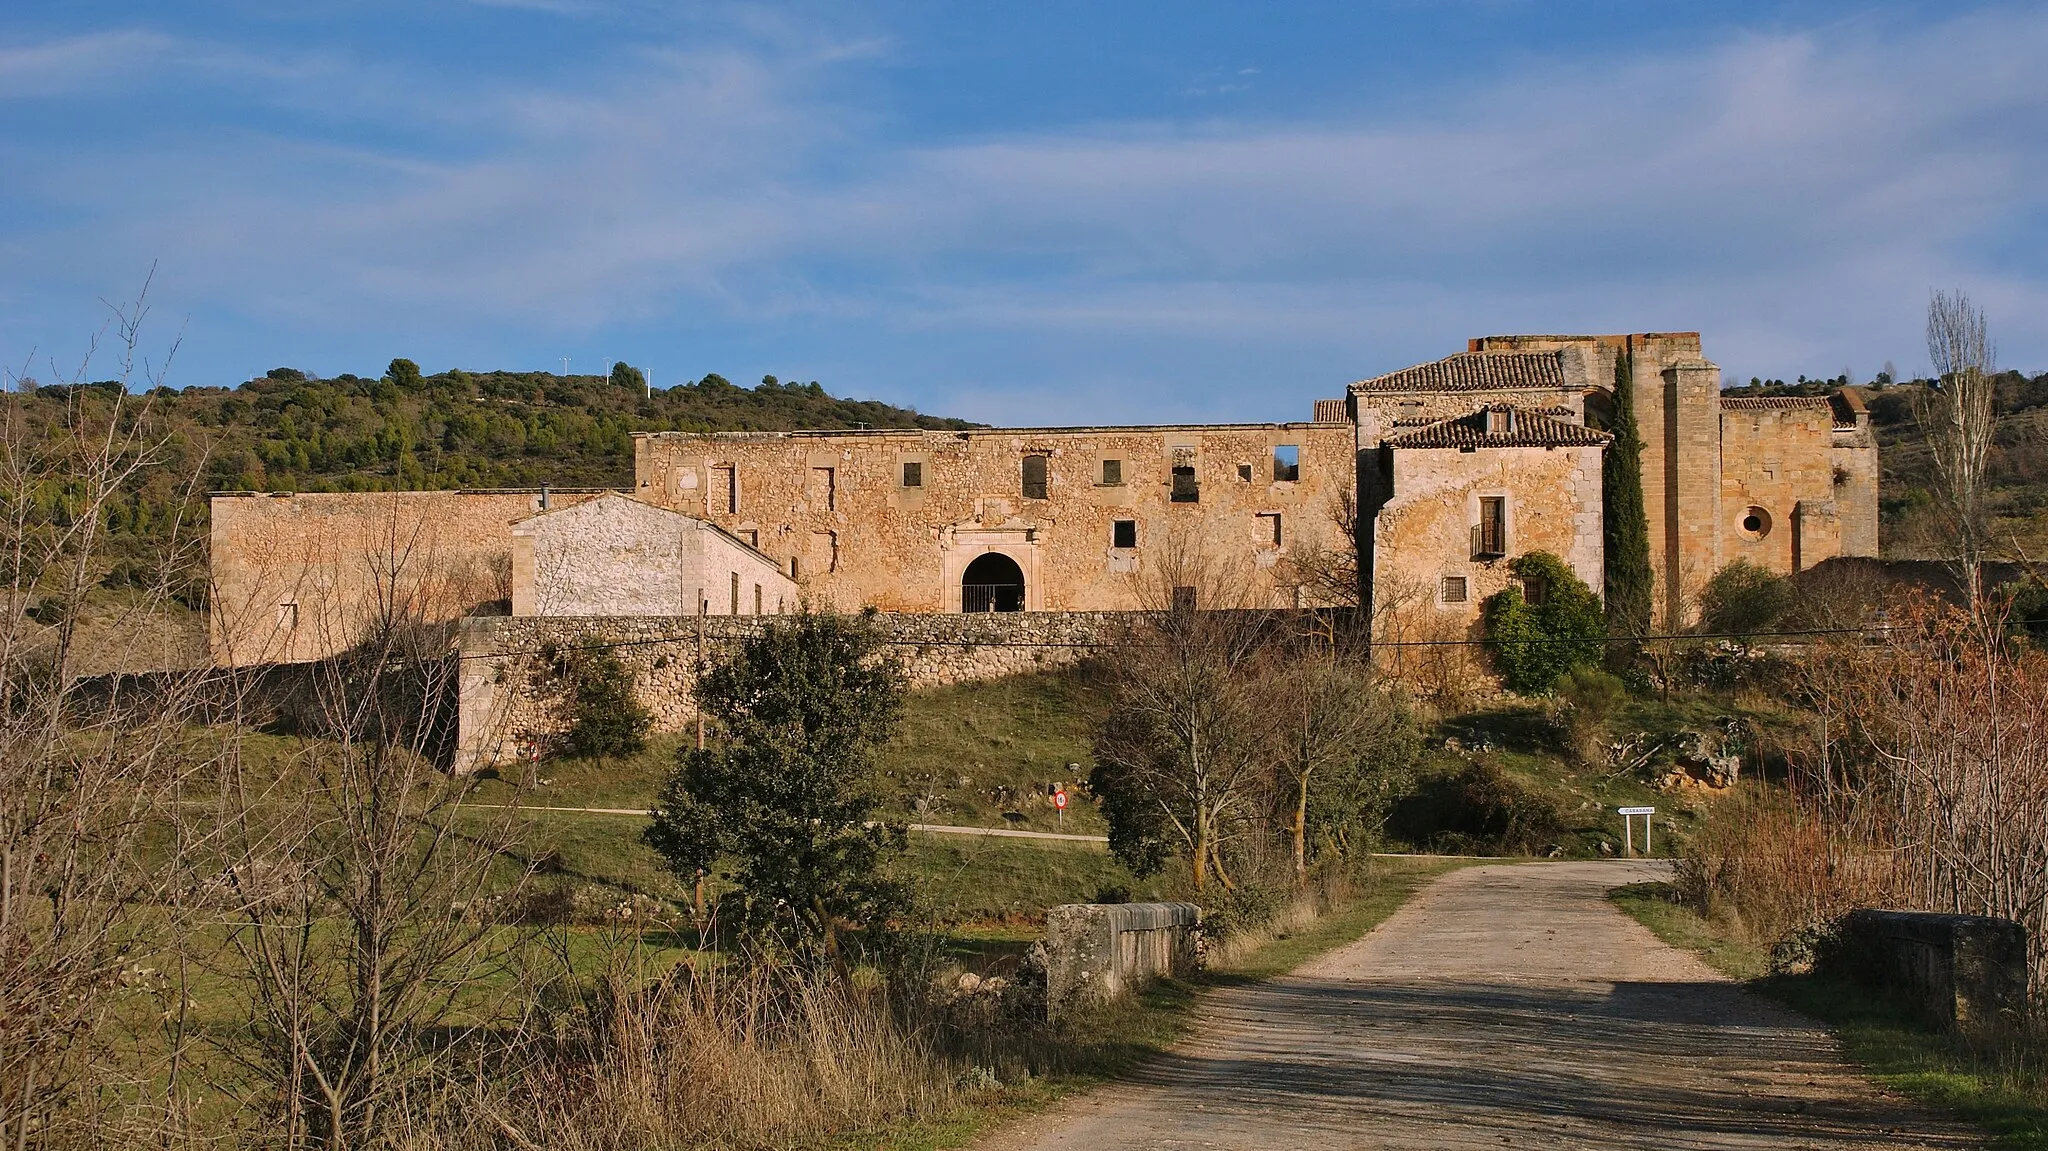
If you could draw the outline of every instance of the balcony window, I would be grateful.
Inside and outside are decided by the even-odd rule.
[[[1480,521],[1472,528],[1472,558],[1477,559],[1493,559],[1507,555],[1507,521],[1504,497],[1482,497],[1479,502]]]

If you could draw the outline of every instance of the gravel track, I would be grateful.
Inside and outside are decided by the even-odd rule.
[[[1610,887],[1669,874],[1655,862],[1588,862],[1472,867],[1441,876],[1370,934],[1279,980],[1212,993],[1191,1038],[1123,1082],[1091,1093],[983,1143],[983,1151],[1100,1151],[1208,1148],[1683,1148],[1687,1149],[1968,1147],[1978,1143],[1968,1132],[1885,1095],[1845,1065],[1831,1036],[1807,1019],[1746,993],[1692,956],[1664,944],[1605,900]]]

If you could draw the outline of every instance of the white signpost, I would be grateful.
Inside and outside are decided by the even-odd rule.
[[[1651,818],[1657,809],[1648,806],[1618,807],[1618,812],[1624,819],[1625,854],[1635,855],[1632,839],[1632,822],[1634,817],[1643,816],[1645,829],[1643,855],[1651,855]]]

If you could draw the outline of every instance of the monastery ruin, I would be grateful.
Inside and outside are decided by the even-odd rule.
[[[1254,602],[1281,607],[1364,606],[1378,635],[1474,636],[1483,599],[1508,584],[1511,559],[1535,550],[1556,553],[1596,591],[1602,586],[1603,458],[1616,387],[1630,387],[1638,426],[1659,626],[1687,623],[1704,582],[1738,558],[1787,574],[1835,556],[1876,556],[1878,465],[1869,417],[1853,390],[1826,397],[1726,397],[1696,333],[1486,337],[1443,359],[1354,383],[1299,423],[990,429],[638,434],[631,490],[214,495],[212,656],[223,665],[315,660],[345,650],[376,616],[461,620],[472,647],[506,628],[486,618],[601,621],[770,616],[809,604],[923,617],[1129,612],[1199,593],[1173,584],[1173,556],[1195,552],[1229,565]],[[1311,577],[1333,555],[1357,557],[1357,592]]]

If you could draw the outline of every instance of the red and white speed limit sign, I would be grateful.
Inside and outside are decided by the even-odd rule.
[[[1053,800],[1054,806],[1058,809],[1063,811],[1068,805],[1068,795],[1064,790],[1054,791]]]

